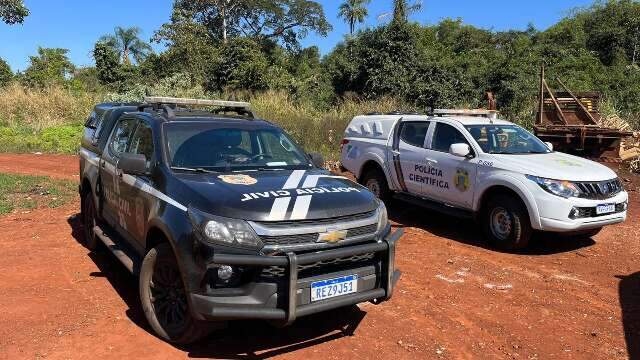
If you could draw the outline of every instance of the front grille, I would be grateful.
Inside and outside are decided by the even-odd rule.
[[[596,207],[577,207],[572,210],[569,216],[571,219],[588,218],[592,218],[606,216],[625,211],[625,203],[616,204],[616,209],[614,213],[602,214],[598,215],[596,211]]]
[[[298,266],[298,278],[304,278],[334,272],[339,272],[345,270],[377,264],[375,253],[368,253],[366,254],[358,255],[342,258],[333,259],[319,262],[312,264]],[[264,267],[261,272],[261,278],[276,279],[281,278],[287,275],[287,271],[285,267],[278,266]]]
[[[256,224],[262,225],[271,229],[293,228],[307,226],[326,225],[330,225],[342,222],[348,222],[368,219],[376,215],[375,209],[374,211],[363,213],[337,217],[321,219],[311,220],[280,221],[276,222],[256,222]]]
[[[374,224],[366,226],[349,229],[347,235],[348,238],[359,236],[369,235],[373,235],[377,230],[377,224]]]
[[[622,191],[623,191],[623,186],[619,179],[615,179],[611,180],[598,182],[577,182],[576,184],[580,190],[581,193],[580,196],[582,198],[598,200],[601,199],[605,199],[613,197]]]
[[[305,234],[288,235],[278,236],[259,236],[264,245],[279,246],[288,246],[313,243],[317,242],[320,234],[318,233],[309,233]],[[353,228],[347,230],[347,238],[351,238],[369,235],[373,236],[377,229],[377,224],[373,224],[365,226]]]

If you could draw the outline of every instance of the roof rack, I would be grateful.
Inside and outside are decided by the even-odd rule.
[[[394,111],[390,112],[386,112],[388,113],[380,112],[371,112],[366,114],[367,116],[386,115],[423,115],[423,114],[419,112],[407,111]]]
[[[234,112],[241,116],[245,116],[251,119],[256,118],[251,108],[251,104],[247,102],[228,101],[218,100],[195,99],[167,97],[144,97],[144,103],[139,106],[139,111],[144,111],[149,108],[156,110],[163,110],[169,119],[175,119],[175,112],[180,110],[180,107],[185,108],[203,107],[208,108],[217,108],[209,112],[217,114],[228,112]]]
[[[433,114],[440,117],[447,116],[465,116],[482,117],[493,120],[497,119],[498,111],[494,110],[474,109],[434,109]]]

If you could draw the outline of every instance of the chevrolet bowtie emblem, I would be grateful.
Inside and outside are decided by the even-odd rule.
[[[318,242],[325,242],[329,243],[334,244],[347,238],[347,230],[344,230],[340,231],[331,231],[324,233],[319,234]]]

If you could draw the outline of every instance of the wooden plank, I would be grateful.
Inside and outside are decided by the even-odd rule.
[[[540,84],[539,105],[539,111],[538,113],[537,124],[541,125],[543,124],[544,110],[544,72],[545,74],[544,66],[544,62],[541,66]]]
[[[542,82],[544,87],[549,94],[552,101],[556,110],[557,114],[562,122],[566,125],[568,125],[568,122],[564,115],[564,114],[562,110],[553,93],[546,82],[546,80],[542,79]]]
[[[581,109],[588,117],[592,122],[592,124],[597,125],[597,121],[591,114],[581,101],[574,95],[562,81],[558,78],[555,78],[558,82],[565,90],[571,96]]]

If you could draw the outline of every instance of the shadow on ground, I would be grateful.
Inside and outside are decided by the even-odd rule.
[[[615,276],[620,279],[619,288],[619,297],[622,313],[622,318],[625,337],[629,358],[633,360],[640,359],[640,271],[626,276]]]
[[[351,306],[298,319],[291,327],[277,328],[265,322],[259,321],[245,321],[231,322],[228,328],[214,332],[210,337],[196,344],[178,347],[191,357],[200,358],[249,359],[261,359],[283,354],[352,335],[367,314],[356,306]],[[125,313],[133,323],[147,331],[150,337],[154,335],[145,318],[138,296],[137,278],[130,273],[105,247],[88,254],[100,270],[89,275],[96,277],[105,277],[117,293],[125,302],[129,308]],[[84,244],[84,235],[80,215],[71,217],[68,221],[72,235],[80,244]]]
[[[472,219],[462,219],[443,214],[397,200],[392,200],[388,205],[388,213],[391,220],[402,226],[419,228],[435,235],[461,243],[494,251],[499,251],[491,248],[483,238],[482,229]],[[567,238],[552,234],[535,234],[528,248],[518,253],[525,255],[549,255],[573,251],[592,246],[596,243],[593,239],[585,237]]]

